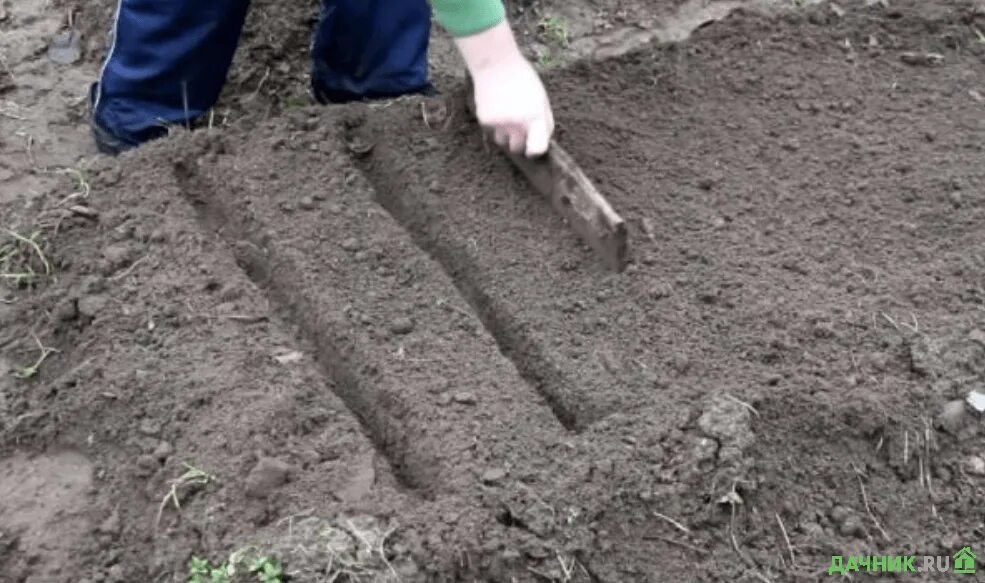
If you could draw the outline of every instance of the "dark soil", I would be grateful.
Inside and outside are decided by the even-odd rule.
[[[472,124],[458,90],[441,99],[288,111],[261,123],[182,133],[91,169],[89,205],[99,217],[61,212],[45,231],[57,279],[0,297],[0,367],[18,372],[38,358],[38,344],[55,349],[32,379],[0,379],[0,581],[184,581],[192,554],[219,561],[250,545],[282,559],[298,581],[325,580],[338,532],[357,549],[372,537],[387,553],[358,555],[376,580],[429,581],[811,581],[826,578],[833,554],[947,554],[985,543],[985,467],[981,418],[962,399],[985,380],[985,250],[982,243],[982,107],[985,15],[962,3],[894,2],[891,7],[821,6],[795,16],[767,17],[741,11],[674,47],[649,47],[604,63],[585,64],[547,76],[559,124],[558,138],[631,225],[632,263],[623,275],[610,274]],[[208,484],[177,487],[179,507],[165,497],[188,463],[215,476]],[[944,56],[920,66],[907,52]]]
[[[864,469],[862,451],[883,457],[864,473],[895,501],[882,504],[919,510],[882,521],[889,532],[941,531],[916,545],[980,537],[981,514],[973,511],[982,487],[966,481],[958,457],[934,457],[946,466],[932,493],[913,484],[920,460],[901,453],[914,435],[948,451],[976,449],[924,431],[945,402],[962,398],[981,381],[983,352],[973,338],[981,324],[980,160],[983,133],[980,92],[983,48],[969,33],[981,17],[969,7],[948,10],[924,5],[860,10],[839,18],[827,9],[778,21],[741,13],[699,32],[685,45],[573,69],[548,80],[562,127],[558,137],[632,226],[634,264],[621,276],[608,275],[539,197],[481,139],[459,102],[449,102],[450,123],[426,127],[414,106],[375,111],[352,134],[378,145],[365,165],[383,203],[445,267],[528,379],[541,389],[565,424],[581,431],[617,412],[683,407],[709,395],[727,394],[755,406],[754,433],[774,443],[753,449],[761,504],[859,496],[852,462]],[[947,366],[925,366],[926,345],[949,344]],[[944,54],[940,67],[908,64],[910,52]],[[813,529],[812,510],[786,518],[795,532]],[[822,437],[813,449],[800,449],[805,434]],[[811,484],[805,479],[817,471],[832,482]],[[783,460],[795,460],[806,469],[794,472]]]

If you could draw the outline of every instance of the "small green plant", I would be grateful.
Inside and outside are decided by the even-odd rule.
[[[538,61],[541,67],[550,68],[557,64],[560,54],[569,44],[568,29],[564,22],[558,17],[551,16],[543,18],[540,22],[538,26],[547,47],[547,52],[542,54],[538,57]]]
[[[231,583],[234,571],[230,565],[226,564],[215,566],[207,559],[193,556],[189,562],[189,577],[186,583]]]
[[[237,572],[243,573],[237,567],[237,565],[243,566],[243,557],[234,554],[228,561],[218,565],[214,565],[207,559],[196,556],[192,557],[188,564],[189,575],[186,583],[230,583],[243,580],[242,577],[237,577]],[[248,572],[254,576],[254,580],[260,583],[284,583],[284,575],[282,565],[274,558],[264,556],[256,559],[251,563]]]
[[[281,566],[278,561],[269,557],[260,557],[255,561],[249,572],[256,574],[260,583],[283,583],[283,571]]]
[[[564,22],[558,17],[550,16],[552,17],[546,17],[539,22],[539,27],[544,34],[549,44],[553,44],[559,47],[567,47],[569,43],[568,30]]]

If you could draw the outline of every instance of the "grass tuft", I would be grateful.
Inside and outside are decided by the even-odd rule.
[[[43,236],[41,231],[35,231],[28,235],[24,235],[10,229],[4,229],[0,236],[0,280],[15,288],[32,287],[53,275],[53,267],[46,253],[48,245]]]

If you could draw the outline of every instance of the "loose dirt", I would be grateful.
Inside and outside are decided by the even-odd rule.
[[[277,557],[296,581],[813,581],[827,578],[833,555],[952,555],[985,544],[982,417],[963,400],[985,380],[984,251],[981,238],[985,12],[972,3],[896,2],[823,4],[790,12],[694,6],[584,5],[572,28],[590,59],[545,75],[559,122],[558,138],[631,225],[632,265],[622,274],[609,274],[467,117],[461,86],[447,83],[443,97],[313,109],[282,100],[303,85],[301,42],[268,43],[275,28],[298,29],[308,5],[276,13],[268,29],[255,20],[233,79],[258,79],[290,53],[289,66],[274,68],[258,92],[252,81],[227,90],[229,123],[180,133],[114,160],[95,159],[79,175],[16,171],[31,161],[26,151],[8,168],[3,225],[21,234],[40,230],[37,248],[5,232],[4,273],[49,266],[55,277],[6,288],[0,304],[0,581],[186,581],[192,555],[218,563],[231,558]],[[625,47],[676,36],[665,24],[723,19],[695,31],[686,43]],[[552,13],[552,5],[511,6],[520,29]],[[622,17],[642,35],[587,21],[587,14]]]

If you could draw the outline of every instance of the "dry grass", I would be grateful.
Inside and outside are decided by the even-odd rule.
[[[53,268],[47,254],[48,245],[43,236],[41,231],[35,231],[27,235],[22,234],[10,229],[4,229],[0,234],[0,279],[8,285],[16,288],[32,286],[43,280],[52,276]]]
[[[371,517],[343,518],[332,522],[316,517],[291,517],[281,522],[287,526],[287,535],[278,537],[275,542],[258,546],[263,555],[279,557],[285,565],[285,573],[295,582],[315,581],[330,583],[395,583],[403,580],[400,573],[409,566],[409,559],[404,557],[394,557],[391,538],[396,530],[395,526],[383,523]]]

